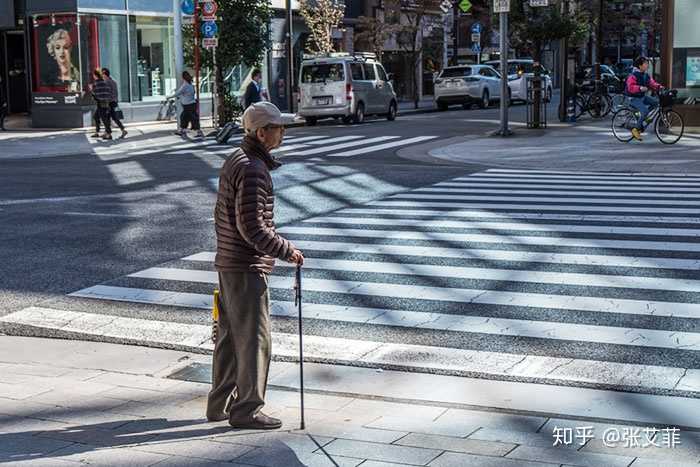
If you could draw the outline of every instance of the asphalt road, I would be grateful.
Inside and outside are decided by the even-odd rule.
[[[274,173],[277,220],[282,232],[300,246],[310,260],[305,270],[306,300],[318,314],[304,329],[312,335],[513,355],[549,359],[533,362],[533,378],[586,363],[607,365],[597,373],[634,374],[624,384],[652,388],[659,373],[678,380],[677,389],[700,395],[700,383],[680,384],[682,379],[699,371],[700,266],[700,177],[621,177],[611,174],[492,170],[487,167],[401,157],[396,152],[422,152],[466,134],[483,135],[497,126],[497,109],[408,115],[390,123],[379,118],[355,127],[330,123],[288,130],[288,141],[276,154],[285,165]],[[31,305],[160,321],[208,324],[208,306],[187,305],[192,297],[209,297],[216,282],[209,253],[214,250],[213,217],[217,170],[231,149],[213,144],[191,144],[169,137],[120,151],[117,143],[97,149],[95,154],[56,158],[3,161],[0,176],[0,215],[2,220],[0,313],[7,314]],[[283,306],[292,302],[291,268],[279,267],[272,278],[272,299]],[[294,333],[294,319],[276,317],[274,332]],[[591,367],[582,366],[568,379],[593,380]],[[523,106],[513,110],[522,118]]]

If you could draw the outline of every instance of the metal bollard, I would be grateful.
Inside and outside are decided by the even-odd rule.
[[[567,120],[570,122],[576,122],[576,115],[575,117],[576,109],[576,101],[574,96],[570,96],[568,99],[567,106]]]

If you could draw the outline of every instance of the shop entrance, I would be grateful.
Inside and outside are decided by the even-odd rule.
[[[2,42],[3,48],[0,52],[2,56],[2,65],[0,69],[3,75],[3,84],[7,93],[9,108],[9,113],[24,113],[28,112],[28,100],[29,90],[27,86],[27,71],[25,51],[25,39],[23,31],[9,31],[4,33]]]

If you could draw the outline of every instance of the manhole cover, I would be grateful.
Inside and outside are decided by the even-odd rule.
[[[167,378],[172,379],[192,382],[207,383],[211,383],[212,366],[211,364],[193,363],[178,370],[167,376]]]

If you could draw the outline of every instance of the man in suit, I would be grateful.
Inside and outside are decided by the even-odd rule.
[[[252,73],[252,80],[247,87],[244,96],[244,107],[247,108],[251,105],[255,103],[260,102],[262,99],[261,92],[262,94],[262,73],[260,69],[254,69]]]

